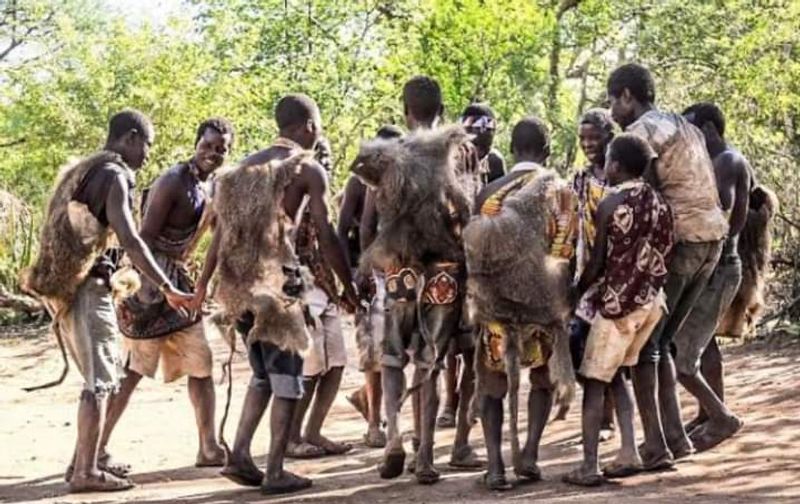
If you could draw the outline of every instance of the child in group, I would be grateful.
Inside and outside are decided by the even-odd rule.
[[[673,222],[670,209],[661,196],[641,177],[654,155],[647,142],[631,134],[623,134],[614,138],[608,148],[605,171],[610,190],[599,205],[596,216],[596,240],[590,259],[577,284],[577,290],[582,302],[578,308],[583,319],[592,321],[579,373],[585,380],[582,419],[584,460],[581,466],[563,477],[565,482],[585,486],[600,485],[607,477],[624,477],[640,471],[643,464],[637,450],[634,437],[632,396],[623,379],[621,367],[635,365],[640,351],[665,311],[665,303],[662,287],[666,279],[668,255],[673,245]],[[616,459],[600,473],[598,457],[598,440],[603,414],[604,393],[610,383],[623,445]]]

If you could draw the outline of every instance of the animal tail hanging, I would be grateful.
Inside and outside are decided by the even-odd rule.
[[[229,345],[229,354],[226,362],[222,364],[223,376],[223,380],[227,378],[226,397],[225,405],[218,432],[218,439],[226,454],[226,460],[230,459],[231,450],[224,438],[224,432],[226,423],[230,408],[232,396],[232,361],[235,353],[236,341],[235,326],[232,324],[228,329],[228,334],[226,338]]]
[[[420,389],[423,384],[432,379],[436,364],[439,360],[439,356],[436,355],[437,349],[436,345],[426,325],[422,310],[422,299],[426,282],[424,274],[420,274],[417,286],[416,310],[417,322],[424,343],[434,349],[434,354],[433,361],[428,363],[428,368],[423,376],[418,379],[419,374],[414,372],[414,382],[406,389],[401,397],[399,405],[402,406],[408,397]]]
[[[506,374],[508,386],[509,409],[510,419],[509,426],[511,441],[512,464],[515,470],[518,474],[521,472],[522,464],[518,427],[519,413],[519,398],[518,398],[520,379],[519,336],[514,328],[508,327],[505,339],[504,357]]]
[[[31,387],[24,387],[23,390],[27,392],[31,392],[48,388],[60,385],[65,379],[69,370],[69,362],[66,349],[57,319],[56,317],[52,317],[53,321],[51,325],[51,328],[57,340],[61,354],[63,363],[63,367],[62,372],[59,378],[53,381],[43,384]]]

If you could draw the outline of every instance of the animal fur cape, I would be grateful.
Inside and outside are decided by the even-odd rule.
[[[383,269],[393,266],[413,267],[422,272],[431,261],[463,261],[463,249],[460,238],[460,227],[466,223],[469,213],[469,202],[457,182],[455,172],[455,149],[469,137],[461,126],[449,126],[432,130],[418,130],[401,139],[380,139],[364,142],[351,169],[366,184],[375,190],[376,207],[380,217],[379,231],[373,243],[362,255],[360,267],[364,274],[369,274],[372,268]]]
[[[758,185],[750,192],[750,207],[744,228],[739,236],[738,251],[742,264],[742,281],[734,299],[721,318],[715,332],[720,335],[738,338],[746,336],[754,332],[764,309],[765,304],[764,295],[765,281],[768,274],[771,257],[772,237],[772,218],[779,212],[779,201],[774,192],[765,186]]]
[[[221,173],[217,178],[213,203],[220,237],[218,256],[218,284],[215,297],[223,307],[230,320],[234,320],[247,311],[254,313],[255,323],[247,337],[248,343],[257,340],[269,342],[284,350],[300,353],[308,348],[308,339],[302,299],[284,294],[283,289],[286,279],[283,267],[300,270],[290,238],[284,230],[286,216],[283,209],[283,193],[309,156],[308,152],[291,156],[285,160],[250,166],[238,166]]]
[[[83,178],[91,168],[102,164],[111,163],[127,168],[119,154],[108,151],[101,151],[85,159],[62,168],[55,184],[55,189],[49,201],[41,232],[39,253],[32,266],[23,270],[20,276],[20,285],[24,291],[40,298],[55,319],[63,314],[71,305],[78,288],[85,279],[98,256],[105,250],[111,231],[100,223],[89,211],[87,206],[72,199]]]
[[[559,401],[570,401],[574,393],[574,371],[571,363],[566,325],[571,311],[568,295],[570,276],[568,261],[550,256],[547,225],[550,208],[546,196],[547,191],[561,181],[554,171],[542,169],[531,181],[505,199],[500,213],[492,216],[483,215],[475,216],[463,232],[468,274],[468,297],[474,322],[480,324],[499,322],[507,328],[504,351],[509,388],[509,399],[511,418],[512,450],[515,467],[520,467],[519,442],[517,430],[520,355],[524,339],[529,337],[537,330],[546,332],[554,338],[553,354],[548,361],[550,380],[555,386]]]

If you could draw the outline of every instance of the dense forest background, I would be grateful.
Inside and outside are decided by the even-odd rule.
[[[699,99],[717,102],[728,116],[728,139],[751,160],[760,182],[778,191],[782,206],[775,233],[776,296],[783,303],[800,293],[796,261],[800,259],[800,173],[800,2],[792,0],[529,0],[192,0],[167,2],[177,5],[168,19],[133,18],[115,13],[112,0],[1,0],[0,5],[0,189],[15,196],[0,195],[0,287],[12,290],[18,268],[29,261],[45,199],[59,166],[72,157],[85,155],[102,146],[108,116],[125,107],[137,107],[152,116],[158,133],[149,164],[138,177],[141,187],[167,166],[190,155],[196,125],[209,115],[226,115],[238,130],[233,160],[268,144],[275,135],[271,109],[281,94],[292,91],[307,92],[318,101],[335,159],[334,189],[340,188],[360,139],[371,136],[384,123],[403,124],[399,95],[403,81],[419,72],[435,76],[444,88],[448,119],[454,119],[471,100],[490,102],[500,117],[496,146],[506,153],[510,126],[523,115],[536,114],[548,122],[555,142],[551,165],[568,174],[583,162],[576,143],[576,121],[582,111],[605,101],[605,78],[620,62],[637,61],[648,65],[656,76],[659,107],[679,111]]]

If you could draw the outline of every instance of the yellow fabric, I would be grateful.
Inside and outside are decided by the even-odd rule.
[[[505,342],[507,331],[505,326],[497,321],[485,325],[481,333],[482,343],[481,345],[484,361],[488,369],[499,372],[505,372],[504,354]],[[520,363],[522,367],[533,368],[538,368],[546,365],[548,360],[552,354],[553,340],[551,336],[541,331],[535,330],[529,336],[524,338],[521,345]]]

